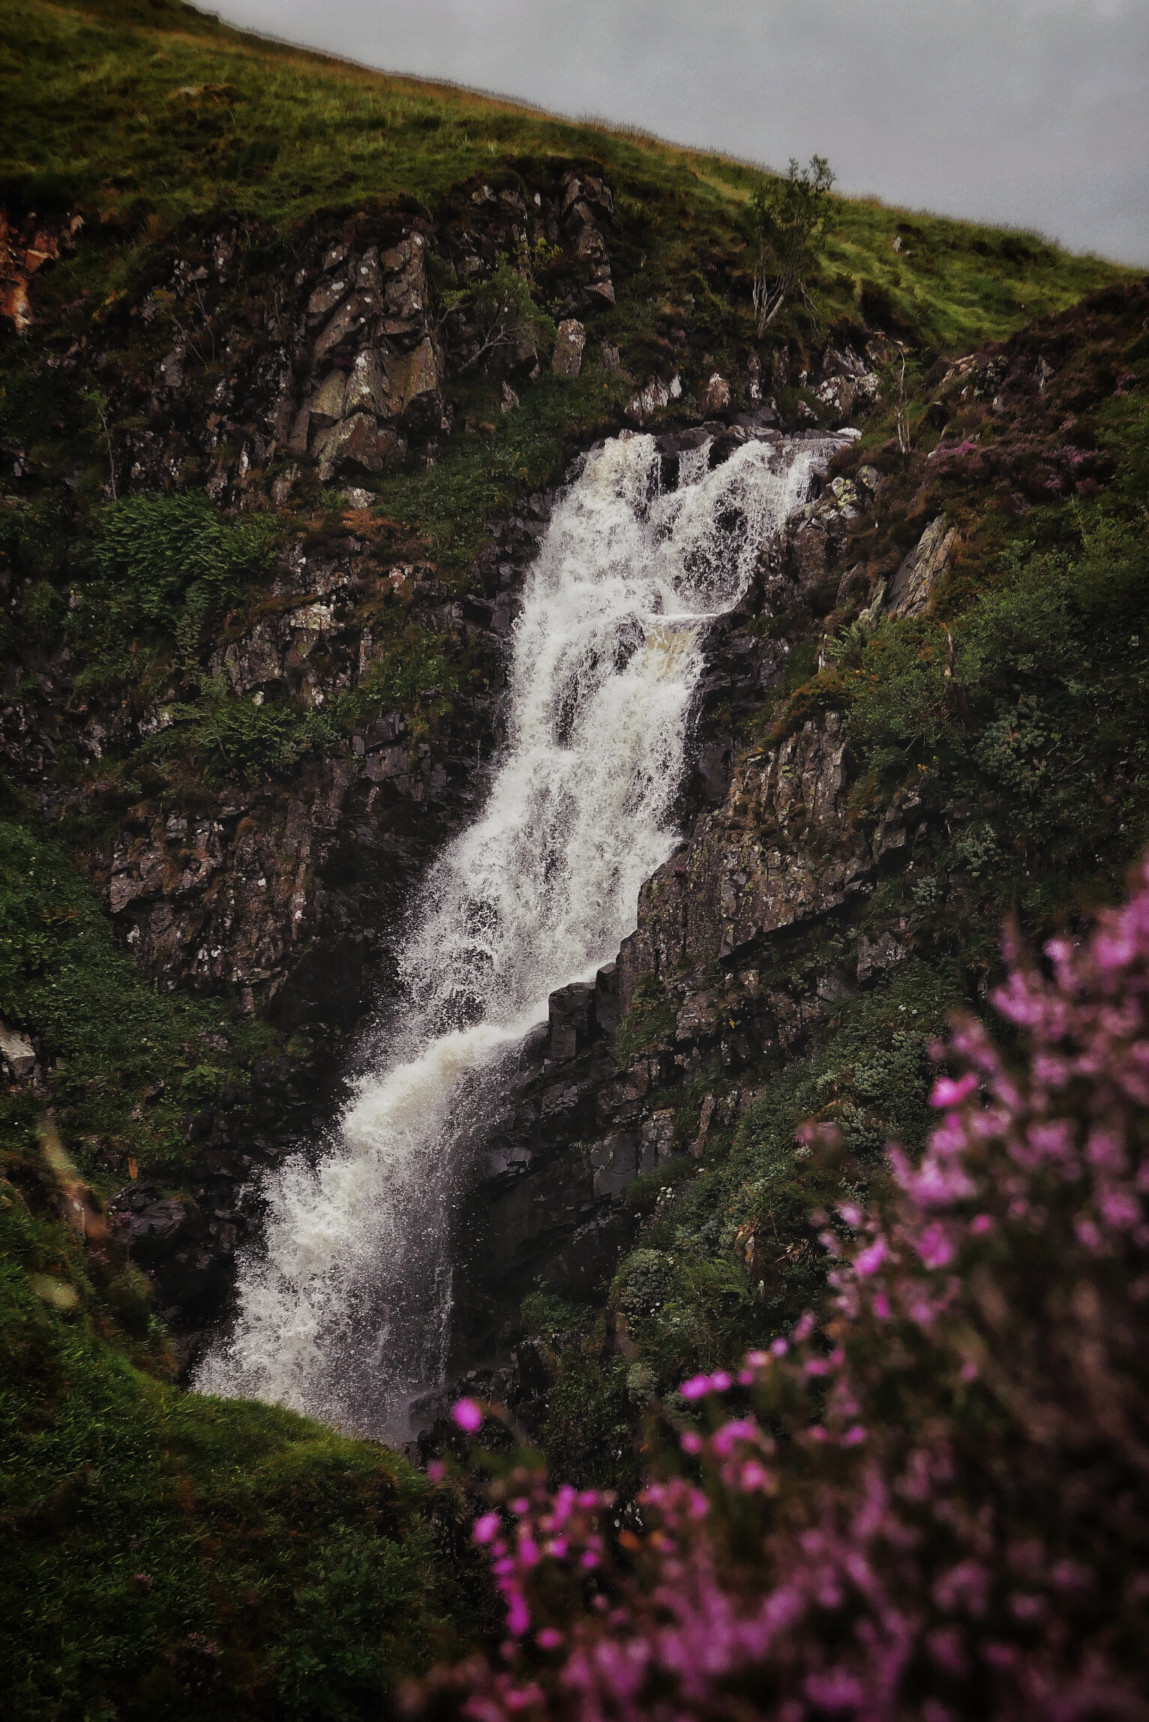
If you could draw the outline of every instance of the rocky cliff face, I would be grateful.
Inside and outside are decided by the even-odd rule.
[[[234,224],[191,234],[148,261],[148,277],[93,316],[77,305],[40,316],[35,295],[46,265],[81,241],[74,222],[3,227],[3,316],[35,345],[34,382],[54,400],[87,401],[95,465],[66,457],[66,438],[11,448],[15,480],[39,506],[201,491],[232,521],[271,513],[281,528],[270,573],[197,633],[176,629],[143,671],[96,669],[73,625],[27,627],[8,651],[1,722],[12,778],[48,821],[75,832],[123,945],[160,989],[222,998],[299,1039],[253,1069],[242,1108],[231,1090],[185,1115],[193,1196],[171,1206],[171,1175],[136,1182],[115,1204],[172,1317],[197,1327],[219,1310],[245,1220],[234,1191],[333,1103],[332,1031],[352,1028],[387,984],[392,932],[432,854],[475,808],[500,732],[500,697],[519,584],[549,517],[548,494],[529,494],[450,560],[413,518],[390,518],[378,503],[388,477],[432,474],[450,437],[495,433],[477,414],[494,386],[508,415],[539,378],[557,322],[554,375],[569,381],[593,363],[612,404],[594,432],[657,420],[665,483],[704,444],[717,463],[747,438],[849,422],[884,409],[880,379],[896,350],[889,336],[858,324],[815,349],[794,340],[699,371],[685,330],[628,351],[587,333],[616,300],[616,250],[627,247],[610,186],[593,166],[544,164],[454,188],[437,208],[364,209],[275,236]],[[577,1295],[602,1285],[636,1227],[629,1187],[705,1150],[709,1132],[730,1129],[760,1092],[762,1061],[798,1048],[839,1000],[873,984],[912,948],[903,913],[869,911],[885,876],[909,866],[921,815],[914,781],[867,789],[850,755],[837,664],[888,619],[928,620],[968,546],[972,492],[993,492],[1012,521],[1055,493],[1098,494],[1113,463],[1091,431],[1068,447],[1066,427],[1087,400],[1077,333],[1054,328],[935,368],[923,381],[919,432],[934,445],[911,457],[894,442],[843,462],[765,559],[752,593],[710,633],[679,852],[643,887],[636,932],[595,985],[554,995],[550,1023],[520,1050],[459,1220],[461,1278],[456,1363],[507,1357],[521,1298],[539,1279]],[[212,773],[180,743],[223,707],[284,715],[282,760],[245,774],[228,759],[229,731],[216,729]],[[33,571],[2,555],[0,581],[17,618],[46,601]],[[757,714],[806,682],[814,692],[774,731],[756,732]],[[821,953],[797,980],[780,972],[779,951],[808,934]],[[81,577],[68,591],[69,617],[84,612]],[[503,291],[508,258],[530,291]]]

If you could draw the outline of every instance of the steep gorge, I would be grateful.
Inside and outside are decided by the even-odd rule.
[[[383,1069],[366,1077],[339,1127],[340,1144],[312,1174],[298,1161],[278,1172],[270,1188],[267,1251],[244,1266],[236,1334],[196,1375],[202,1389],[256,1393],[394,1440],[407,1434],[408,1404],[442,1386],[452,1299],[451,1199],[467,1187],[459,1143],[482,1135],[485,1093],[500,1086],[502,1053],[535,1025],[555,984],[597,970],[629,926],[640,884],[673,841],[672,811],[683,780],[691,705],[703,665],[700,646],[708,624],[743,598],[761,550],[778,536],[834,442],[753,438],[711,473],[709,438],[680,459],[675,489],[661,491],[662,456],[652,437],[631,435],[595,449],[557,506],[528,581],[515,631],[505,746],[483,812],[437,861],[421,891],[399,962],[402,993],[374,1038]],[[615,1185],[628,1181],[620,1160]]]

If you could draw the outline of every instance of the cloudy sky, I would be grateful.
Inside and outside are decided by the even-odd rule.
[[[221,15],[232,22],[394,70],[457,81],[527,100],[557,112],[635,124],[672,139],[777,165],[818,152],[829,156],[844,191],[877,194],[890,202],[1037,229],[1071,247],[1149,265],[1149,0],[393,0],[215,0]]]

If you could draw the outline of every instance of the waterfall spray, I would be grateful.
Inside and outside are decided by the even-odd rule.
[[[761,549],[800,504],[834,444],[813,439],[747,443],[711,472],[706,448],[681,457],[678,488],[664,493],[654,438],[625,434],[593,451],[557,507],[525,589],[510,678],[508,739],[482,813],[441,855],[418,898],[400,958],[401,1002],[388,1015],[385,1053],[359,1086],[318,1166],[298,1154],[267,1179],[263,1244],[240,1259],[235,1329],[200,1365],[199,1390],[262,1397],[393,1442],[408,1437],[408,1406],[443,1379],[450,1308],[449,1211],[473,1075],[487,1069],[546,1014],[548,993],[569,981],[590,978],[634,928],[639,887],[674,848],[673,809],[684,771],[690,710],[700,672],[705,628],[745,592]]]

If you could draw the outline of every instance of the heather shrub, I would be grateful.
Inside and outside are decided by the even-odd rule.
[[[513,1716],[606,1719],[770,1716],[780,1721],[1013,1718],[1058,1722],[1149,1716],[1149,1215],[1149,859],[1126,907],[1104,913],[1087,942],[1052,941],[1039,967],[1007,941],[1007,981],[992,997],[1004,1025],[998,1042],[980,1022],[963,1020],[935,1055],[947,1065],[932,1094],[940,1118],[919,1164],[891,1146],[894,1197],[880,1215],[848,1207],[824,1219],[822,1242],[832,1258],[830,1305],[740,1370],[690,1378],[663,1410],[682,1457],[626,1504],[603,1492],[556,1488],[525,1463],[492,1487],[490,1508],[474,1525],[506,1607],[506,1636],[495,1650],[436,1677],[419,1702],[486,1722]],[[455,1412],[463,1428],[478,1428],[482,1409],[464,1400]]]

